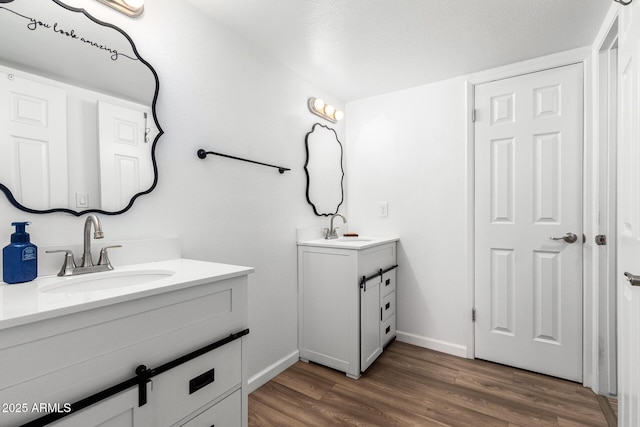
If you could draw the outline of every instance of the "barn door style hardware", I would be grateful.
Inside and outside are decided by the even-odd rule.
[[[361,289],[365,292],[367,291],[366,282],[380,276],[382,282],[382,276],[386,273],[399,267],[397,266],[399,265],[394,265],[385,269],[381,269],[376,273],[368,277],[364,276],[363,275],[359,283]]]
[[[146,405],[148,400],[147,385],[152,378],[231,342],[241,338],[249,333],[249,329],[244,329],[208,345],[207,345],[153,369],[149,369],[144,365],[139,365],[135,371],[136,376],[71,404],[69,412],[53,412],[22,425],[21,427],[42,427],[115,395],[134,386],[138,386],[138,405],[142,406]],[[189,380],[189,393],[191,394],[208,384],[214,381],[215,377],[214,369]]]

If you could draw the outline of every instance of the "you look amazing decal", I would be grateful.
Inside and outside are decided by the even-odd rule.
[[[52,23],[42,20],[26,16],[7,7],[0,6],[0,11],[3,10],[9,12],[20,19],[24,19],[26,23],[26,28],[31,31],[42,30],[51,31],[57,35],[68,37],[69,39],[84,43],[109,54],[111,59],[115,61],[123,57],[136,61],[139,59],[119,52],[117,50],[99,42],[92,40],[76,33],[74,29],[63,28],[58,22]],[[0,4],[13,2],[15,0],[0,0]]]

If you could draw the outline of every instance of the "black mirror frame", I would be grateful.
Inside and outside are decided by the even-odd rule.
[[[66,208],[55,208],[43,210],[39,210],[28,208],[17,201],[10,190],[4,184],[0,183],[0,189],[5,195],[11,204],[18,209],[33,214],[44,214],[60,212],[71,214],[78,217],[89,213],[97,213],[105,215],[116,215],[121,214],[129,210],[137,198],[154,190],[158,181],[158,173],[155,153],[156,145],[159,139],[164,133],[158,121],[156,111],[156,104],[159,92],[159,79],[156,71],[148,62],[141,57],[133,41],[129,35],[120,28],[112,24],[99,20],[91,15],[84,8],[76,8],[65,4],[58,0],[50,0],[69,11],[82,14],[96,24],[116,30],[127,39],[131,46],[133,51],[140,62],[147,66],[154,76],[155,82],[155,90],[151,106],[153,119],[158,132],[152,144],[151,151],[151,158],[154,176],[152,185],[146,190],[133,195],[128,204],[122,209],[118,211],[106,211],[99,209],[89,209],[81,211],[77,211]],[[0,0],[0,3],[8,3],[14,0]]]
[[[339,139],[335,130],[325,125],[319,123],[315,123],[310,131],[306,134],[305,138],[306,158],[304,168],[307,179],[306,194],[306,199],[313,209],[316,216],[331,216],[338,213],[340,207],[344,201],[344,166],[343,164],[344,152],[342,144]],[[340,182],[341,192],[341,198],[336,208],[335,212],[329,213],[319,213],[317,207],[311,200],[309,192],[310,190],[310,175],[307,167],[309,163],[310,156],[309,145],[309,137],[315,130],[317,126],[321,126],[333,132],[335,136],[336,140],[340,147],[340,162],[341,178]]]

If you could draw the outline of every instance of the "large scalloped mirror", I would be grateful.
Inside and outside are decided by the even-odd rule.
[[[138,53],[133,40],[118,27],[98,20],[82,9],[71,7],[57,0],[0,0],[0,40],[11,41],[0,43],[0,188],[15,207],[31,213],[67,212],[76,215],[92,212],[118,214],[128,210],[139,195],[150,193],[158,182],[154,150],[162,131],[154,114],[159,85],[156,71]]]
[[[343,182],[344,178],[343,161],[343,149],[335,130],[317,122],[306,136],[305,140],[307,155],[305,166],[305,171],[307,175],[307,200],[313,208],[315,214],[319,216],[329,216],[337,213],[344,199]]]

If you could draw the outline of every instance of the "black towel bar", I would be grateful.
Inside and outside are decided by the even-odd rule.
[[[278,169],[279,173],[282,174],[286,171],[292,170],[291,169],[279,166],[269,164],[247,159],[211,151],[205,151],[204,149],[200,149],[197,151],[197,155],[200,159],[204,159],[210,154],[233,159],[260,165],[274,168]]]

